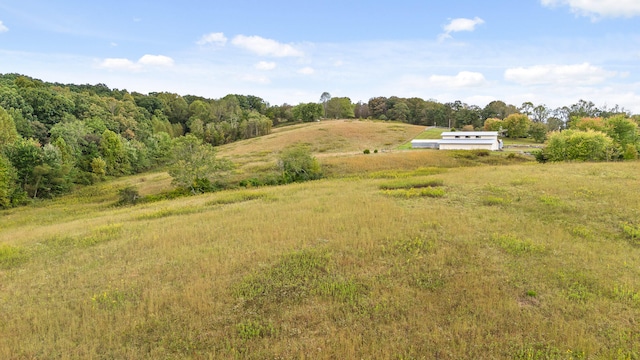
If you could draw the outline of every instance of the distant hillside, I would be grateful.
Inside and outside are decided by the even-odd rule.
[[[361,154],[366,149],[384,151],[392,150],[414,138],[424,130],[424,126],[406,124],[394,122],[346,120],[323,120],[323,121],[276,128],[268,135],[236,142],[218,147],[219,154],[230,159],[241,166],[261,166],[275,161],[279,152],[288,146],[300,143],[308,145],[316,157],[321,158],[331,155],[342,155]]]

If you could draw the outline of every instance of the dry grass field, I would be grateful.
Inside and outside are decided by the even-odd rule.
[[[311,145],[330,177],[306,183],[230,190],[124,207],[116,206],[118,189],[130,184],[146,195],[171,187],[165,173],[146,174],[84,188],[71,195],[0,213],[0,359],[565,359],[640,359],[640,191],[640,162],[540,164],[500,153],[478,158],[465,153],[437,151],[390,151],[414,135],[412,126],[354,121],[350,131],[382,135],[376,141],[362,137],[349,146],[349,132],[323,122],[282,129],[270,136],[220,148],[221,155],[237,160],[261,151],[275,153],[293,138]],[[268,164],[270,155],[256,156],[255,163]],[[364,147],[389,151],[363,155]],[[249,161],[240,167],[248,172],[256,165]],[[321,149],[335,138],[335,148]],[[318,140],[315,134],[332,134]]]

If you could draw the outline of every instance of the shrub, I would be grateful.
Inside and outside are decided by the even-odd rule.
[[[638,159],[638,154],[636,146],[632,144],[627,144],[624,149],[623,155],[623,159],[628,160],[633,160]]]
[[[128,186],[118,191],[119,197],[118,205],[133,205],[137,203],[140,198],[139,192],[138,191],[135,187],[131,186]]]
[[[366,149],[362,152],[365,154],[370,154],[370,150],[368,149]]]
[[[308,146],[300,145],[295,145],[286,149],[282,152],[278,161],[278,167],[282,173],[284,183],[303,181],[318,179],[322,177],[322,173],[320,165],[316,158],[312,156],[311,152]]]
[[[378,153],[378,149],[374,149],[374,154]]]
[[[567,161],[571,160],[586,161],[610,161],[618,157],[618,151],[612,139],[604,133],[591,130],[586,131],[572,130],[565,130],[564,132],[553,132],[549,138],[548,144],[544,150],[544,156],[550,161]]]

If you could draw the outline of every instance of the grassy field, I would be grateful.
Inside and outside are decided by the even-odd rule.
[[[253,156],[238,168],[246,173],[267,167],[274,153],[292,137],[310,144],[327,170],[328,178],[307,183],[233,190],[117,208],[117,190],[130,184],[146,195],[170,188],[170,178],[164,173],[146,174],[84,188],[69,196],[0,213],[0,359],[99,359],[103,358],[194,359],[242,358],[263,359],[503,359],[640,359],[640,202],[638,162],[539,164],[517,155],[435,151],[390,151],[423,130],[402,124],[355,122],[324,122],[282,130],[282,134],[220,148],[220,154],[238,161]],[[356,136],[352,145],[342,125],[354,126],[353,131],[381,134],[377,141]],[[376,154],[362,155],[364,147],[382,150]],[[343,131],[345,140],[329,145]],[[334,137],[315,137],[326,132]]]

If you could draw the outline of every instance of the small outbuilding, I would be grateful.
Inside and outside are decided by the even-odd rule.
[[[498,139],[498,131],[462,131],[458,132],[452,131],[450,132],[444,132],[440,135],[443,137],[439,140],[421,140],[423,139],[411,140],[412,148],[428,148],[446,150],[469,150],[482,149],[494,151],[502,149],[502,141]]]
[[[501,149],[501,143],[498,137],[498,131],[466,132],[462,131],[460,132],[444,132],[441,134],[442,138],[439,142],[439,149],[446,150],[466,150],[483,149],[495,151]]]

